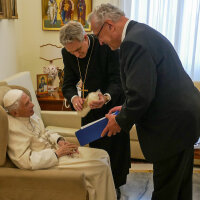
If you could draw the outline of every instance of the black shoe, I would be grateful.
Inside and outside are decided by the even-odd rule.
[[[120,200],[121,196],[121,192],[119,186],[118,188],[114,188],[116,189],[117,199],[118,200]]]

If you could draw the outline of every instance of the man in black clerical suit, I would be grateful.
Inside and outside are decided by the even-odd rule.
[[[78,96],[76,84],[84,90],[84,97],[86,97],[89,92],[94,92],[100,89],[101,93],[99,96],[99,101],[94,101],[90,104],[91,110],[86,117],[82,118],[82,125],[86,124],[105,116],[113,106],[121,105],[124,101],[124,94],[122,89],[119,71],[119,51],[113,51],[106,45],[101,46],[97,38],[92,35],[87,35],[84,30],[81,24],[70,20],[60,31],[60,42],[65,48],[62,49],[62,53],[64,65],[64,79],[62,91],[64,96],[75,110],[80,111],[83,105],[83,96]],[[110,157],[111,163],[111,167],[116,188],[126,183],[126,179],[130,166],[130,144],[129,133],[123,132],[123,131],[113,137],[105,137],[94,142],[90,143],[90,147],[98,148],[106,150]]]
[[[108,114],[109,123],[102,133],[102,137],[107,131],[109,136],[114,135],[121,130],[129,131],[133,124],[136,124],[139,141],[143,152],[146,159],[153,162],[154,176],[154,191],[152,195],[153,200],[192,200],[192,182],[193,160],[193,146],[200,135],[200,94],[194,86],[192,81],[184,70],[180,60],[172,45],[165,37],[155,30],[148,26],[126,18],[123,11],[110,4],[102,4],[90,14],[89,19],[94,34],[99,38],[100,44],[108,44],[112,50],[120,48],[120,65],[122,84],[126,99],[122,106],[115,108],[111,111],[120,110],[120,113],[116,116]]]

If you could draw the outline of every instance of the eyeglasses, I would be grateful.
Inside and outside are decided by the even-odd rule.
[[[97,38],[99,38],[99,36],[105,24],[105,22],[104,22],[99,31],[96,35]]]

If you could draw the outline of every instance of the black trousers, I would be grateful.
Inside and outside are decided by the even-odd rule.
[[[153,176],[154,186],[154,190],[152,196],[152,200],[192,200],[192,181],[193,167],[194,147],[192,146],[188,148],[172,157],[166,160],[160,162],[154,163],[153,164],[154,173]]]

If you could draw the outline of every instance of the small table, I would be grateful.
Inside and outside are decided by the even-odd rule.
[[[69,106],[69,108],[66,108],[65,105],[65,101],[63,95],[61,91],[54,91],[56,92],[51,92],[51,94],[46,94],[38,96],[37,94],[37,97],[38,101],[41,108],[41,110],[45,110],[58,111],[70,111],[71,109],[71,108],[67,102],[66,103],[67,106]]]

